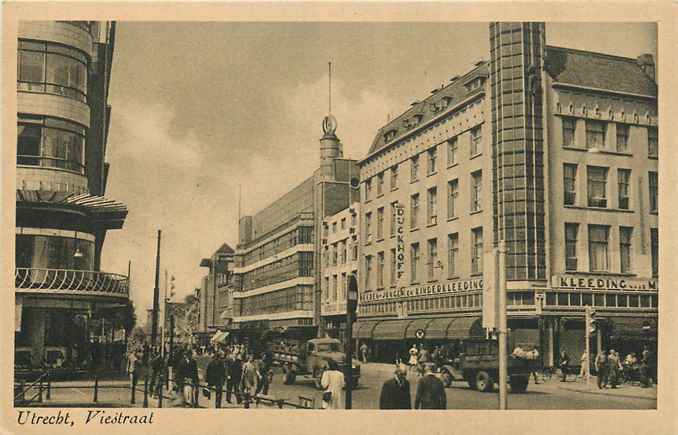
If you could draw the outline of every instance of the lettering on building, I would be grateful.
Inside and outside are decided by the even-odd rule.
[[[475,279],[473,280],[467,280],[449,281],[444,283],[405,287],[368,292],[361,295],[361,303],[397,299],[435,295],[481,291],[483,290],[483,279]]]
[[[573,289],[612,290],[643,291],[658,291],[657,279],[634,279],[619,277],[588,277],[565,275],[555,275],[552,279],[552,284],[553,288]]]
[[[396,272],[397,282],[399,282],[405,270],[405,250],[404,233],[405,211],[403,206],[398,203],[394,204],[396,241]]]

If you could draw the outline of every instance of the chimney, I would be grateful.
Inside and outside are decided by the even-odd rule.
[[[637,57],[637,62],[638,66],[642,69],[644,73],[654,81],[656,82],[655,67],[655,63],[652,55],[647,53],[641,55]]]

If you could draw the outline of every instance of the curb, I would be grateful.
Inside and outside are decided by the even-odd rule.
[[[653,397],[635,396],[623,394],[615,394],[607,392],[598,391],[592,390],[586,390],[564,387],[559,385],[559,389],[574,392],[596,395],[616,397],[633,399],[637,399],[653,401],[657,401],[657,397]]]

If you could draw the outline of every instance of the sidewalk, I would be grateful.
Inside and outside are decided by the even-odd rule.
[[[643,388],[637,385],[625,384],[619,386],[615,389],[609,388],[598,389],[595,377],[591,377],[589,386],[588,388],[585,381],[559,383],[559,389],[587,394],[588,394],[639,399],[652,400],[657,400],[657,389],[654,385],[648,388]]]

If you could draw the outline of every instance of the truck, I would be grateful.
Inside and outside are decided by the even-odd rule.
[[[439,368],[439,375],[445,386],[449,387],[453,381],[466,381],[471,389],[486,392],[492,391],[494,384],[498,379],[499,366],[498,351],[498,341],[480,338],[472,338],[462,341],[462,352],[447,359]],[[508,383],[513,393],[521,393],[527,390],[531,373],[539,369],[541,364],[536,351],[527,351],[518,347],[508,357]]]
[[[312,339],[292,340],[283,340],[271,343],[268,348],[273,357],[273,364],[282,367],[284,384],[292,385],[298,377],[313,380],[317,388],[320,388],[320,381],[323,373],[329,366],[329,362],[333,360],[338,366],[339,370],[343,372],[346,362],[346,356],[342,349],[343,345],[340,340],[333,338],[316,338]],[[354,388],[358,386],[360,375],[360,364],[355,358],[352,362],[352,375],[351,384]]]

